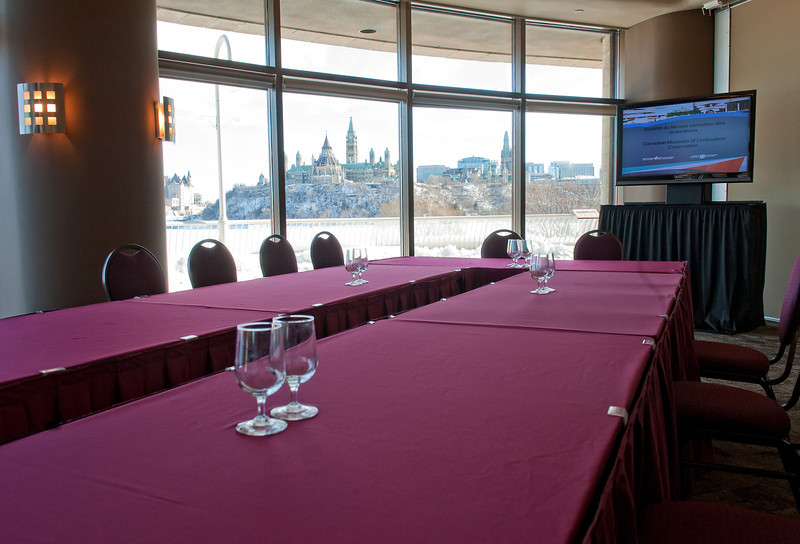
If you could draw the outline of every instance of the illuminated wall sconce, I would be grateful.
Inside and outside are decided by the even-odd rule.
[[[158,139],[171,142],[175,142],[175,120],[174,99],[164,96],[162,102],[155,102],[156,128],[156,135]]]
[[[64,89],[62,83],[19,83],[17,86],[18,96],[19,126],[20,134],[49,133],[65,133],[64,102]]]

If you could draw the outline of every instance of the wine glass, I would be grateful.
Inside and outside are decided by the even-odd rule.
[[[544,290],[548,293],[555,291],[555,289],[548,286],[547,281],[555,274],[556,270],[556,264],[553,251],[546,254],[548,263],[547,274],[544,280]]]
[[[512,263],[511,263],[506,266],[514,268],[519,268],[520,266],[517,262],[520,256],[520,248],[519,239],[511,239],[507,241],[507,252],[508,256],[512,259]]]
[[[273,320],[273,322],[244,323],[237,326],[234,371],[235,378],[242,390],[255,396],[257,401],[257,416],[251,420],[238,423],[235,429],[240,433],[251,436],[265,436],[283,431],[287,426],[286,422],[270,418],[266,413],[265,405],[267,397],[279,389],[285,380],[284,363],[278,352],[279,329],[283,326]]]
[[[528,265],[528,261],[531,255],[533,246],[531,240],[524,239],[526,240],[519,240],[520,257],[523,261],[522,264],[518,265],[519,268],[526,268]]]
[[[358,273],[359,279],[357,280],[359,284],[363,284],[368,283],[368,280],[364,280],[361,275],[366,271],[369,262],[366,248],[363,248],[358,251],[360,251],[360,257],[357,261],[358,265]]]
[[[315,373],[318,363],[314,317],[306,315],[290,315],[272,318],[282,325],[277,331],[278,343],[278,350],[286,371],[286,381],[289,385],[291,400],[289,404],[271,409],[271,415],[282,420],[292,421],[306,419],[313,417],[318,414],[318,408],[301,404],[297,400],[299,385],[305,382]]]
[[[548,261],[547,254],[543,253],[532,253],[530,263],[530,276],[538,281],[538,285],[537,289],[530,291],[533,294],[547,294],[547,291],[543,290],[544,284],[544,279],[546,278],[548,269]]]
[[[361,249],[348,249],[346,252],[345,267],[346,271],[352,273],[352,280],[344,285],[353,286],[359,285],[356,275],[358,272],[358,261],[361,257]]]

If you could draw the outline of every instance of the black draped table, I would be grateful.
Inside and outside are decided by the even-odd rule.
[[[602,205],[599,218],[599,228],[614,233],[623,243],[626,260],[645,261],[688,261],[691,279],[695,326],[700,330],[729,333],[746,332],[764,324],[763,292],[765,276],[767,215],[764,202],[720,202],[694,205],[642,204],[628,204],[621,206]]]
[[[230,371],[217,374],[0,446],[0,525],[8,542],[187,542],[215,544],[221,542],[380,542],[385,544],[414,542],[597,543],[635,542],[637,513],[647,503],[677,498],[679,477],[671,381],[696,377],[692,357],[692,323],[688,281],[679,263],[564,263],[549,283],[556,291],[546,296],[529,294],[536,282],[522,274],[319,340],[319,371],[300,388],[301,400],[320,407],[317,418],[290,424],[286,431],[272,437],[247,437],[234,432],[235,423],[255,415],[255,399],[239,390]],[[153,301],[126,304],[150,308],[188,307]],[[267,400],[271,407],[287,402],[285,387]],[[226,297],[226,305],[252,305],[244,298]],[[301,274],[297,277],[309,282],[319,275]]]

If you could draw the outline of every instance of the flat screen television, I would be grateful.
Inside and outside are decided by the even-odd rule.
[[[725,182],[753,182],[753,166],[756,92],[752,90],[699,97],[624,104],[617,107],[617,149],[615,185],[686,184]]]

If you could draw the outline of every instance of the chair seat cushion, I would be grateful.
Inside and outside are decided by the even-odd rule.
[[[765,377],[770,367],[769,359],[765,354],[758,350],[749,347],[718,342],[696,340],[694,345],[700,371],[703,376],[729,375],[746,377],[755,380]]]
[[[640,542],[650,544],[680,543],[685,544],[699,543],[706,544],[750,544],[756,542],[768,542],[772,544],[786,544],[800,542],[800,521],[781,516],[715,503],[707,503],[687,501],[654,504],[646,509],[639,523]]]
[[[692,434],[697,431],[708,431],[726,433],[741,433],[760,436],[772,439],[782,439],[788,435],[790,427],[790,418],[784,409],[775,401],[762,394],[732,386],[711,383],[680,381],[674,383],[674,398],[679,430],[683,433]]]

